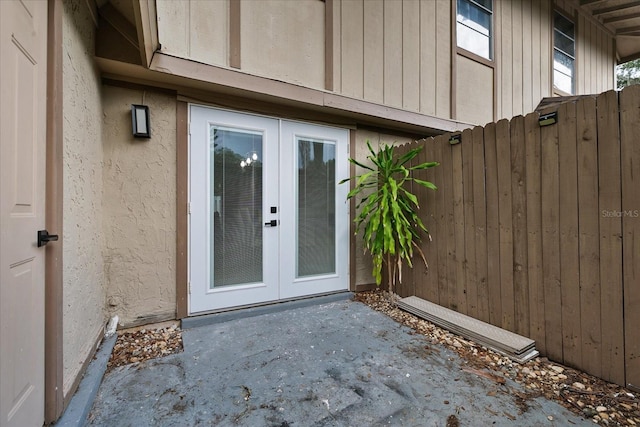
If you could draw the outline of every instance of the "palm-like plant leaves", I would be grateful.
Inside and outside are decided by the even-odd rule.
[[[396,269],[401,283],[401,267],[404,260],[411,268],[414,249],[418,251],[426,266],[426,260],[418,244],[420,240],[420,232],[429,233],[418,215],[419,203],[417,197],[403,186],[409,181],[435,191],[436,187],[433,183],[412,177],[411,172],[439,166],[438,162],[427,162],[408,167],[404,166],[418,155],[422,147],[412,149],[400,157],[394,157],[394,146],[385,145],[375,152],[367,140],[367,144],[370,154],[368,158],[375,167],[363,164],[354,159],[349,159],[350,162],[366,170],[363,174],[340,181],[344,183],[355,179],[354,188],[349,192],[347,198],[351,199],[364,191],[372,191],[356,205],[357,214],[355,218],[356,234],[363,228],[363,237],[366,250],[373,256],[373,275],[378,286],[381,282],[382,268],[386,262],[389,272],[389,288],[392,293]]]

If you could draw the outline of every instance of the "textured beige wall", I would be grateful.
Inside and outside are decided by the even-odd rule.
[[[104,85],[103,90],[103,106],[104,112],[103,127],[104,167],[103,208],[105,244],[104,257],[107,286],[107,309],[111,315],[118,314],[122,325],[175,318],[176,212],[176,101],[174,96],[147,91],[127,89]],[[149,105],[152,139],[136,139],[132,137],[130,107],[133,103]]]
[[[63,228],[63,356],[64,394],[68,392],[90,352],[105,323],[105,298],[102,250],[104,244],[102,229],[102,153],[101,134],[102,110],[100,102],[101,91],[99,75],[93,61],[94,37],[94,25],[85,1],[81,0],[64,1],[63,32],[63,105],[64,167],[63,178],[64,186],[63,207],[64,211]]]
[[[356,137],[355,158],[360,162],[369,165],[373,164],[366,158],[370,154],[367,145],[368,140],[375,152],[379,146],[386,144],[391,145],[398,145],[413,141],[408,138],[361,129],[356,131]],[[372,269],[372,264],[370,254],[364,252],[364,247],[361,234],[355,237],[356,241],[355,266],[355,285],[363,285],[376,283],[371,273]],[[356,175],[363,173],[365,169],[356,166]],[[360,197],[356,199],[356,205],[362,198]]]

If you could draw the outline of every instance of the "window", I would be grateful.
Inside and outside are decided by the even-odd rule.
[[[457,0],[457,46],[487,59],[491,60],[493,55],[492,42],[492,0]]]
[[[574,23],[559,13],[555,11],[554,20],[554,88],[571,95],[574,93],[575,53],[575,40]]]

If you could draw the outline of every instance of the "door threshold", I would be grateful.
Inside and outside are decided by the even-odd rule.
[[[251,317],[304,307],[340,301],[351,300],[353,296],[352,292],[346,290],[336,292],[307,296],[284,300],[272,301],[258,304],[241,306],[218,310],[201,314],[197,314],[192,317],[188,317],[181,320],[181,328],[186,329],[220,323],[238,319]]]

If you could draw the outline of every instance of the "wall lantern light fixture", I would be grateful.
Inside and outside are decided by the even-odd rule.
[[[455,145],[460,143],[461,141],[461,134],[457,134],[455,135],[451,135],[449,141],[450,145]]]
[[[144,105],[131,104],[132,124],[133,136],[137,138],[150,138],[150,120],[149,107]]]

